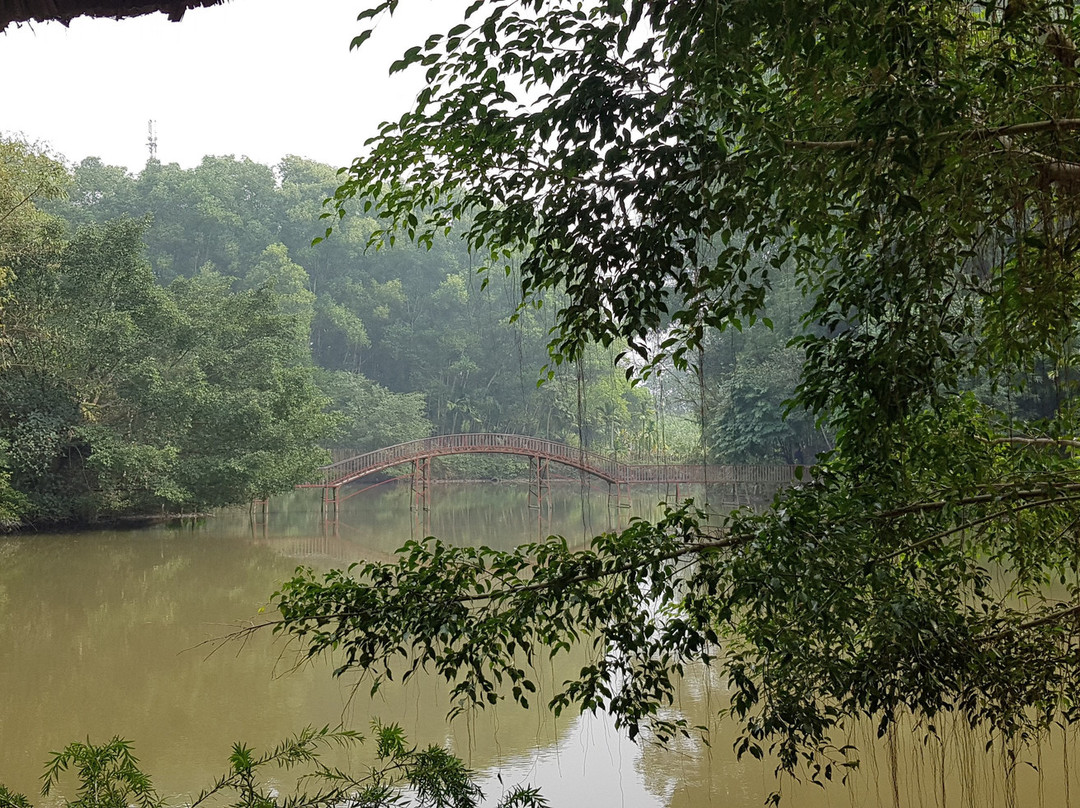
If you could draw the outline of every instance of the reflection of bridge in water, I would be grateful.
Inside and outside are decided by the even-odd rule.
[[[254,544],[268,548],[276,554],[316,568],[324,567],[330,563],[375,562],[392,562],[397,558],[396,554],[348,536],[356,530],[341,530],[337,521],[331,521],[324,518],[319,532],[306,532],[293,535],[276,531],[271,528],[271,517],[268,510],[253,513],[250,523],[250,539]]]
[[[268,518],[264,515],[257,520],[252,520],[251,538],[254,543],[268,548],[277,554],[304,564],[317,567],[321,566],[323,561],[341,562],[368,561],[392,562],[394,556],[379,552],[341,537],[336,528],[336,523],[325,522],[321,533],[290,536],[273,535],[268,528]]]
[[[401,465],[410,464],[414,507],[427,509],[430,501],[431,461],[438,457],[468,454],[505,454],[529,458],[530,507],[540,507],[548,496],[549,465],[555,463],[594,477],[608,483],[610,499],[621,506],[631,485],[681,485],[730,486],[734,501],[772,496],[776,490],[794,479],[795,465],[630,464],[560,442],[512,434],[488,433],[466,433],[431,437],[346,457],[321,468],[319,478],[299,488],[323,488],[324,507],[335,511],[341,498],[340,489],[349,484]]]

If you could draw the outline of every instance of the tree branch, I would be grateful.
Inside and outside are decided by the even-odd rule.
[[[1036,438],[1020,436],[1014,437],[1004,437],[992,439],[990,444],[1010,444],[1040,446],[1059,446],[1080,447],[1080,440],[1069,438]],[[1080,164],[1077,164],[1077,171],[1080,172]],[[1080,173],[1077,174],[1078,178],[1080,178]]]
[[[464,604],[495,601],[525,593],[536,592],[593,581],[624,573],[651,563],[659,563],[689,555],[696,555],[715,550],[736,547],[752,539],[754,534],[746,534],[687,544],[677,550],[634,562],[630,562],[593,574],[580,574],[559,579],[533,583],[482,593],[451,598],[448,602]],[[295,619],[277,619],[247,624],[223,636],[210,639],[199,643],[194,647],[211,646],[211,654],[227,642],[243,641],[260,630],[277,628],[303,622],[308,619],[333,620],[337,621],[365,617],[365,611],[348,610],[328,614],[324,613],[317,616],[305,615]]]
[[[1016,135],[1050,131],[1073,131],[1080,130],[1080,119],[1047,120],[972,129],[946,131],[926,138],[928,140],[949,139],[968,140],[981,140]],[[852,139],[836,141],[792,140],[783,141],[786,146],[797,149],[827,151],[840,151],[881,144],[888,145],[905,145],[913,142],[917,139],[907,136],[888,137],[882,141]]]
[[[1080,603],[1037,618],[1007,628],[999,632],[976,638],[979,643],[992,642],[1013,637],[1017,632],[1052,624],[1068,618],[1080,616]]]
[[[725,549],[738,546],[750,540],[752,535],[739,535],[711,541],[688,544],[679,549],[638,561],[631,561],[596,574],[582,574],[562,579],[534,583],[499,591],[455,598],[453,602],[464,603],[480,601],[489,601],[493,599],[512,596],[521,593],[542,591],[555,587],[569,586],[609,577],[631,571],[651,563],[660,563],[690,555],[695,555],[718,549]]]
[[[964,523],[944,531],[939,532],[887,555],[876,558],[870,563],[878,563],[889,560],[905,553],[921,549],[949,536],[995,520],[999,518],[1012,515],[1022,511],[1044,506],[1067,502],[1080,501],[1080,495],[1052,498],[1027,502]]]
[[[28,202],[44,187],[44,183],[39,183],[38,186],[24,196],[22,200],[6,211],[0,217],[0,223],[4,222],[20,208]]]
[[[1004,488],[993,493],[976,495],[955,500],[942,500],[918,502],[899,508],[878,513],[877,518],[892,518],[904,515],[939,510],[949,506],[958,506],[980,504],[1007,499],[1027,499],[1032,497],[1045,496],[1058,492],[1075,492],[1080,491],[1080,483],[1070,483],[1064,485],[1031,489],[1011,490]]]

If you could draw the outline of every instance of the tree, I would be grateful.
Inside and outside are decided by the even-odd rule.
[[[31,248],[35,243],[44,239],[55,226],[51,217],[37,207],[43,201],[61,196],[68,186],[69,178],[63,166],[52,157],[29,144],[16,140],[0,138],[0,264],[7,272],[14,255]]]
[[[66,216],[69,221],[80,226],[115,218],[135,215],[137,181],[125,168],[106,165],[97,157],[87,157],[73,167],[71,173],[71,187],[64,204],[56,206],[58,215]]]
[[[341,447],[359,453],[431,436],[434,425],[424,416],[425,404],[423,396],[418,393],[395,394],[360,375],[341,371],[322,371],[317,378],[322,392],[331,398],[334,411],[342,415],[339,431],[332,441],[332,447]]]
[[[9,366],[0,385],[0,430],[7,442],[16,485],[33,503],[28,512],[35,518],[87,517],[99,511],[120,512],[168,488],[162,468],[169,464],[169,450],[134,429],[140,409],[131,381],[169,355],[160,349],[172,328],[172,308],[142,257],[144,223],[120,219],[103,226],[84,227],[68,242],[57,242],[47,261],[33,255],[17,263],[7,326]]]
[[[701,377],[706,381],[704,430],[710,456],[717,462],[751,463],[772,462],[811,464],[815,456],[830,446],[828,431],[816,424],[814,414],[801,407],[787,409],[801,378],[804,353],[791,341],[803,334],[799,314],[807,304],[795,285],[794,272],[788,270],[772,278],[765,306],[769,314],[769,321],[708,334],[699,358],[702,363]],[[699,410],[702,395],[697,391]]]
[[[284,245],[268,246],[247,275],[252,289],[232,293],[232,280],[208,271],[162,289],[145,257],[149,218],[120,217],[97,223],[94,213],[114,213],[131,200],[132,178],[89,159],[79,167],[72,218],[86,223],[69,236],[60,220],[35,206],[39,200],[55,202],[69,179],[64,167],[25,144],[0,141],[0,263],[4,285],[3,373],[0,377],[0,525],[9,526],[28,521],[85,520],[178,506],[201,507],[243,503],[303,482],[326,457],[318,443],[330,433],[334,418],[322,411],[327,402],[316,390],[308,346],[313,304],[304,269],[290,262]]]
[[[14,267],[26,261],[50,260],[54,258],[59,229],[57,221],[37,207],[40,203],[61,196],[70,180],[63,166],[47,154],[25,142],[0,138],[0,318],[4,333],[0,335],[0,346],[4,353],[0,368],[7,372],[11,365],[11,341],[7,332],[8,308],[11,303],[11,287],[16,278]],[[11,472],[17,461],[12,455],[12,444],[0,437],[0,527],[7,528],[18,524],[28,510],[27,498],[11,484]]]
[[[308,337],[314,315],[314,307],[315,295],[309,290],[310,278],[304,269],[290,260],[287,248],[282,244],[272,244],[263,251],[258,261],[247,273],[244,279],[244,285],[249,288],[267,287],[273,290],[281,303],[283,311],[296,317],[304,339]]]
[[[524,298],[565,290],[551,348],[554,364],[580,357],[588,342],[624,340],[649,363],[668,353],[682,365],[699,363],[707,332],[768,320],[767,294],[777,273],[793,272],[806,300],[796,344],[803,356],[796,402],[836,432],[836,446],[764,515],[736,514],[709,528],[694,510],[677,509],[657,525],[639,523],[576,554],[557,541],[508,553],[412,544],[398,565],[363,565],[351,575],[299,576],[280,594],[281,628],[306,639],[312,652],[340,647],[345,664],[388,674],[403,653],[405,670],[430,665],[455,681],[463,702],[497,701],[500,680],[525,704],[532,684],[527,665],[543,640],[557,650],[576,640],[592,644],[593,661],[553,699],[553,706],[605,707],[633,734],[647,725],[666,736],[679,728],[661,719],[677,676],[694,660],[720,667],[732,685],[731,710],[745,733],[739,752],[775,751],[780,767],[828,779],[853,761],[837,744],[851,720],[869,717],[884,734],[905,711],[926,719],[929,734],[942,712],[956,712],[1006,748],[1078,718],[1076,618],[1080,615],[1075,374],[1079,160],[1074,7],[1058,0],[878,4],[613,0],[583,6],[569,0],[477,0],[462,23],[409,49],[390,69],[422,68],[427,80],[412,112],[382,128],[334,196],[339,213],[356,201],[383,221],[372,242],[389,244],[399,233],[425,245],[465,216],[465,243],[496,272],[518,254]],[[1054,381],[1054,405],[1044,417],[1024,417],[998,402],[1026,386],[1038,370]],[[400,0],[382,0],[359,14],[363,22],[394,11]]]
[[[147,379],[154,412],[161,412],[163,424],[175,430],[173,440],[181,456],[175,474],[193,504],[210,507],[265,498],[305,480],[326,457],[320,445],[333,429],[335,418],[323,411],[328,402],[317,389],[308,344],[307,315],[295,313],[295,297],[282,298],[268,286],[230,294],[229,278],[206,271],[190,279],[176,279],[168,289],[182,315],[178,343],[188,349],[167,373]]]
[[[147,235],[148,255],[160,280],[168,281],[178,276],[190,277],[208,263],[220,271],[239,278],[266,247],[277,241],[283,218],[274,176],[270,168],[244,158],[206,156],[197,168],[190,170],[150,160],[138,178],[128,215],[140,217],[150,213],[157,224]]]

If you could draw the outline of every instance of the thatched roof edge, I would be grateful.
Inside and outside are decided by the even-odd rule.
[[[10,24],[34,21],[41,22],[56,20],[66,25],[73,19],[80,16],[105,17],[118,19],[159,12],[168,14],[170,20],[179,21],[188,9],[220,4],[224,0],[167,0],[158,2],[106,0],[0,0],[0,32]]]

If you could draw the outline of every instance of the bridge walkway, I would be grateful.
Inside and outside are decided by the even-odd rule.
[[[428,462],[435,457],[475,453],[488,454],[507,454],[528,457],[540,463],[554,462],[587,473],[613,485],[662,484],[789,483],[794,479],[796,465],[631,464],[552,440],[505,433],[463,433],[431,437],[345,457],[319,469],[319,479],[297,487],[318,488],[337,488],[404,463]]]

